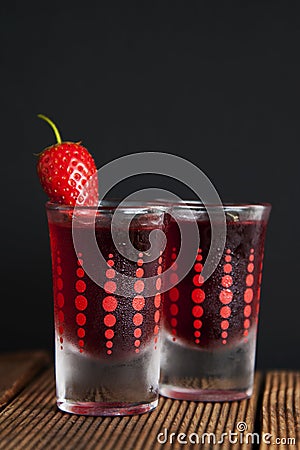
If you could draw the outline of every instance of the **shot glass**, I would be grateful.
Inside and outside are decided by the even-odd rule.
[[[212,275],[204,281],[201,274],[208,255],[211,239],[211,225],[205,206],[196,202],[191,202],[188,206],[176,205],[170,208],[176,215],[176,220],[171,219],[167,230],[168,240],[167,265],[174,268],[175,277],[177,267],[175,263],[180,246],[179,224],[188,232],[190,224],[187,218],[187,207],[192,211],[199,230],[200,242],[197,255],[191,270],[177,285],[164,294],[163,325],[163,339],[161,361],[160,393],[164,396],[176,399],[200,401],[231,401],[246,398],[252,395],[255,363],[257,329],[259,310],[265,237],[271,205],[267,204],[230,204],[212,207],[214,213],[221,207],[225,213],[226,227],[225,249],[216,255],[219,261]]]
[[[159,275],[162,270],[161,243],[159,239],[148,240],[151,232],[164,229],[164,212],[155,208],[136,206],[118,207],[118,215],[112,236],[113,219],[116,213],[116,206],[106,202],[104,206],[74,208],[51,203],[46,204],[52,258],[55,336],[55,367],[57,406],[65,412],[87,415],[128,415],[144,413],[155,408],[158,402],[160,349],[159,334],[161,307]],[[150,295],[145,285],[148,278],[153,280],[153,288]],[[157,256],[149,262],[149,249],[150,245],[152,254]],[[125,257],[119,252],[127,250],[132,247]],[[130,250],[133,254],[130,260]]]

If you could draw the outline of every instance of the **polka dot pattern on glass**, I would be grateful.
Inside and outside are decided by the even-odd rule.
[[[157,278],[156,286],[157,291],[154,297],[154,305],[155,309],[154,316],[154,330],[153,328],[154,336],[154,350],[158,349],[157,348],[157,345],[159,333],[160,321],[161,316],[160,312],[161,308],[161,295],[160,291],[161,287],[161,277]],[[160,256],[158,260],[157,275],[160,275],[162,272],[162,252],[160,252]]]
[[[232,271],[232,257],[230,249],[226,249],[224,260],[225,262],[223,269],[224,274],[221,280],[222,289],[219,295],[219,300],[221,304],[220,310],[221,322],[221,332],[222,344],[227,344],[228,332],[230,323],[228,319],[230,318],[232,310],[230,305],[232,301],[234,296],[231,288],[233,284]]]
[[[193,283],[194,287],[191,294],[191,298],[194,304],[192,307],[192,314],[195,319],[193,323],[194,327],[194,341],[196,344],[200,344],[202,321],[198,319],[203,316],[204,312],[202,303],[204,302],[205,298],[205,293],[202,287],[204,281],[201,272],[203,268],[203,264],[199,261],[202,261],[202,250],[200,247],[197,252],[196,261],[193,268],[195,273],[193,277]]]
[[[244,305],[243,313],[244,317],[243,328],[244,328],[243,332],[245,343],[248,339],[247,337],[249,333],[249,329],[251,325],[251,321],[250,317],[252,313],[252,307],[251,305],[253,300],[254,294],[253,288],[254,280],[254,274],[253,276],[255,256],[253,247],[251,248],[248,260],[249,259],[247,267],[247,274],[245,280],[246,288],[244,292]]]
[[[143,295],[144,287],[144,282],[138,278],[142,278],[144,274],[143,264],[144,264],[143,258],[143,254],[141,251],[139,254],[139,258],[137,262],[137,266],[135,273],[137,279],[134,283],[134,287],[135,296],[132,301],[132,307],[134,311],[133,322],[135,328],[133,333],[134,341],[135,352],[138,353],[140,352],[141,339],[142,335],[142,330],[143,316],[142,311],[145,305],[145,299]]]
[[[103,298],[102,303],[102,307],[104,311],[104,317],[103,321],[106,328],[104,332],[105,344],[105,351],[108,356],[113,354],[113,346],[114,344],[113,339],[115,335],[115,331],[113,329],[116,323],[115,311],[118,305],[118,302],[115,296],[113,295],[116,289],[116,284],[113,280],[115,277],[116,272],[113,268],[115,264],[113,260],[114,256],[111,252],[108,256],[107,265],[108,267],[105,274],[106,276],[106,280],[104,284],[104,289],[107,295]]]
[[[258,280],[257,300],[255,319],[257,325],[258,323],[258,322],[260,303],[261,288],[262,280],[262,276],[263,264],[264,254],[263,252],[262,256],[259,273]]]
[[[77,263],[78,267],[76,270],[76,275],[77,279],[75,283],[76,296],[74,300],[76,311],[77,309],[76,319],[76,323],[78,327],[77,329],[78,345],[80,353],[82,353],[84,348],[85,344],[84,338],[86,334],[85,328],[86,322],[86,318],[85,311],[88,306],[88,301],[86,295],[86,284],[83,278],[85,274],[84,270],[82,267],[83,261],[81,253],[78,253],[78,258]]]
[[[176,341],[178,320],[177,317],[179,310],[177,303],[180,297],[179,289],[175,286],[170,289],[166,295],[168,295],[170,302],[169,309],[171,317],[170,323],[171,327],[171,331],[173,338],[174,343]],[[171,266],[172,273],[170,275],[170,281],[173,283],[178,281],[178,276],[176,272],[177,268],[177,263],[173,262]],[[177,256],[176,247],[173,247],[171,257],[172,261],[176,260]]]

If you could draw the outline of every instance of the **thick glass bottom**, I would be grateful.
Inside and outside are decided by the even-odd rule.
[[[118,416],[133,415],[142,414],[148,412],[152,410],[156,407],[158,403],[158,399],[149,403],[134,404],[128,403],[114,403],[92,402],[71,402],[67,400],[58,400],[57,405],[59,409],[65,412],[81,415],[100,416]]]
[[[191,345],[178,339],[174,342],[171,336],[166,333],[163,345],[161,364],[160,389],[159,391],[161,395],[175,399],[183,400],[216,402],[221,401],[232,401],[244,399],[250,397],[252,393],[253,385],[256,339],[254,329],[250,331],[248,340],[241,339],[230,345],[209,349]]]
[[[211,402],[216,402],[235,401],[249,398],[252,394],[252,388],[243,391],[235,390],[209,389],[190,389],[178,388],[177,386],[167,385],[161,385],[160,390],[160,395],[170,398],[180,400],[194,401]]]
[[[110,416],[140,414],[152,410],[157,404],[159,385],[158,387],[159,371],[159,351],[154,351],[152,345],[135,355],[129,355],[128,359],[108,358],[95,358],[90,355],[82,354],[65,341],[63,351],[57,348],[56,355],[56,395],[58,407],[63,411],[79,415]]]

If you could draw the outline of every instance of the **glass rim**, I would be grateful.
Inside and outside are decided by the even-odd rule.
[[[272,208],[272,204],[268,202],[225,202],[218,204],[203,204],[203,202],[196,200],[184,200],[181,202],[176,202],[172,203],[173,207],[178,208],[184,208],[188,207],[200,209],[208,209],[206,208],[215,209],[235,209],[243,210],[254,209],[269,210]]]
[[[232,209],[237,210],[247,210],[252,209],[270,211],[272,207],[272,204],[268,202],[226,202],[218,204],[205,204],[198,200],[191,200],[187,199],[180,202],[176,202],[160,199],[156,199],[152,201],[147,200],[142,203],[141,201],[125,201],[120,207],[119,202],[123,200],[111,199],[113,200],[104,200],[104,203],[101,202],[97,205],[67,205],[49,201],[46,202],[46,208],[52,210],[60,211],[87,210],[109,211],[117,208],[120,210],[144,210],[148,211],[151,210],[172,209],[176,208],[180,209],[189,208],[201,210],[214,209],[221,209],[228,210]]]
[[[114,211],[117,209],[121,212],[134,212],[143,214],[148,213],[161,213],[165,212],[163,206],[159,207],[159,205],[151,202],[141,204],[140,202],[136,204],[126,204],[119,206],[119,204],[115,202],[111,202],[107,201],[107,204],[103,204],[93,205],[78,205],[74,206],[72,205],[68,205],[47,201],[45,204],[47,210],[51,211],[64,212],[88,211],[92,211],[100,213],[106,212],[109,213]]]

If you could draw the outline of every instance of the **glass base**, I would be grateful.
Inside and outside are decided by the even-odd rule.
[[[160,394],[173,399],[210,402],[233,401],[248,398],[252,395],[255,357],[255,328],[249,332],[249,340],[240,339],[230,345],[212,348],[195,347],[179,339],[175,342],[167,333],[164,340],[161,363],[160,384]]]
[[[196,401],[207,402],[224,402],[241,400],[249,398],[252,394],[252,388],[243,391],[237,390],[208,389],[192,389],[178,388],[177,386],[167,385],[161,385],[160,390],[160,394],[165,397],[174,399],[179,400]]]
[[[142,414],[150,411],[157,407],[158,403],[158,399],[149,403],[143,403],[139,404],[135,403],[114,403],[92,402],[71,402],[67,400],[62,401],[60,400],[57,401],[57,405],[59,409],[65,412],[79,415],[102,416],[118,416],[133,415]]]

